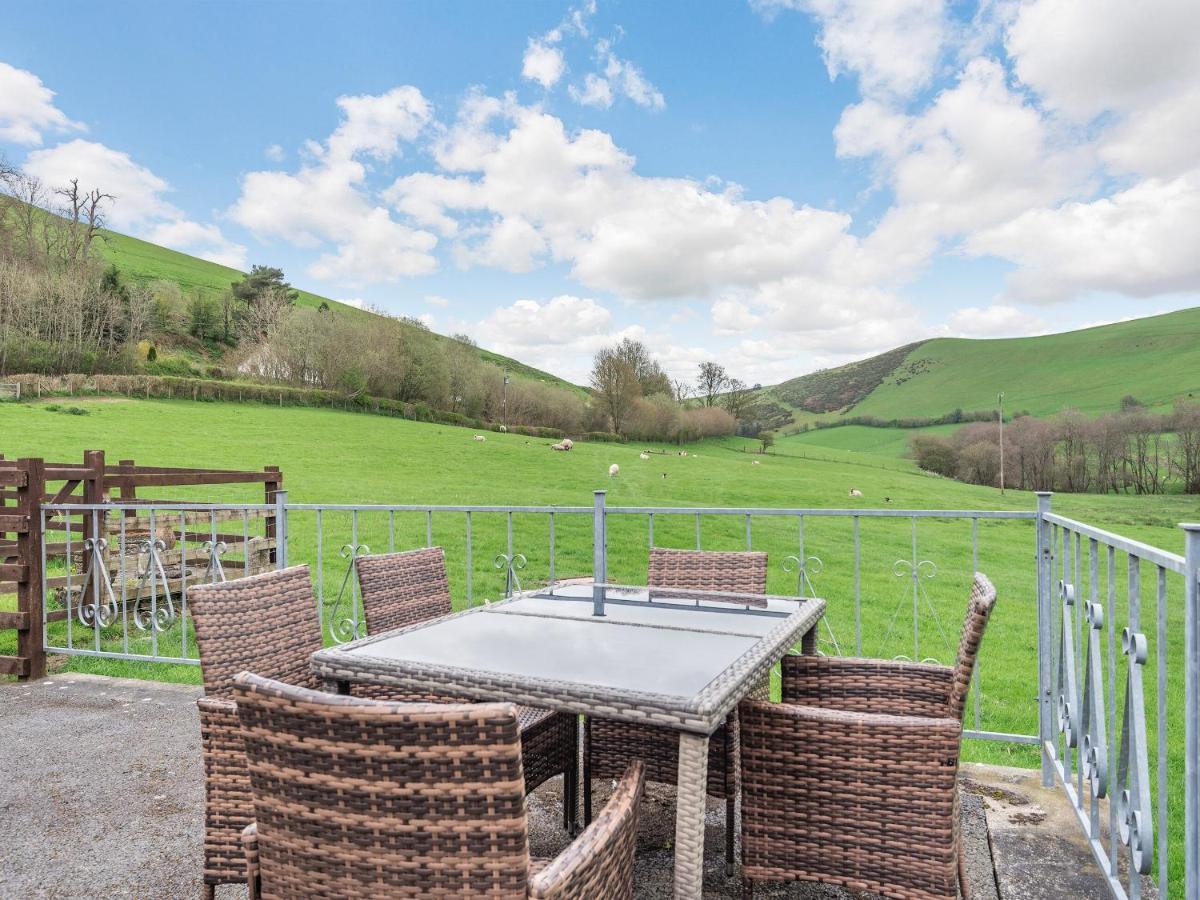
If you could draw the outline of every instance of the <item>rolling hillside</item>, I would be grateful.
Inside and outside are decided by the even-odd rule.
[[[1131,394],[1151,408],[1166,408],[1176,399],[1200,396],[1200,307],[1060,334],[1023,338],[980,340],[938,338],[903,347],[863,361],[799,377],[761,391],[761,400],[789,408],[798,421],[872,415],[884,419],[941,416],[955,409],[978,410],[994,408],[997,392],[1004,391],[1006,409],[1048,416],[1071,406],[1093,415],[1117,409],[1122,397]]]

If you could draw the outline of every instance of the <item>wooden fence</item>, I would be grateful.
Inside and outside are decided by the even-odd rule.
[[[82,463],[57,463],[35,458],[7,460],[0,454],[0,596],[16,594],[16,610],[0,609],[0,631],[17,631],[17,654],[0,655],[0,675],[14,675],[23,680],[43,677],[46,671],[43,626],[66,618],[67,610],[49,610],[43,618],[43,593],[68,587],[69,577],[51,577],[43,570],[44,560],[55,557],[66,558],[70,566],[71,539],[77,534],[76,551],[89,539],[103,537],[113,530],[105,515],[80,514],[76,516],[55,511],[42,512],[42,504],[101,504],[109,499],[138,504],[168,503],[160,497],[138,497],[138,488],[164,488],[201,485],[262,484],[264,503],[273,504],[284,478],[278,467],[270,466],[258,471],[158,467],[138,465],[132,460],[121,460],[115,465],[106,464],[104,451],[85,451]],[[265,563],[274,563],[276,526],[273,513],[266,513]],[[79,562],[85,576],[93,558],[83,553]],[[62,533],[66,540],[43,540],[43,524],[45,533]]]

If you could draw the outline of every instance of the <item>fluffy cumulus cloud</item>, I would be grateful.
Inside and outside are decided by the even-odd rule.
[[[762,323],[799,337],[795,346],[809,346],[835,334],[870,350],[886,348],[900,326],[887,327],[885,319],[901,317],[904,330],[911,312],[887,291],[871,284],[881,265],[866,258],[860,241],[849,232],[850,216],[777,198],[748,200],[736,185],[639,175],[634,158],[617,146],[608,133],[587,129],[571,132],[556,116],[511,100],[470,96],[434,153],[443,171],[414,173],[397,179],[384,194],[398,214],[451,240],[460,265],[487,265],[518,272],[549,263],[566,263],[573,278],[585,287],[636,301],[714,299],[714,329],[722,334],[741,333]]]
[[[559,81],[566,69],[566,63],[562,50],[543,39],[530,38],[522,62],[522,76],[526,79],[537,82],[544,88],[551,88]]]
[[[751,0],[751,5],[770,19],[783,10],[803,11],[813,15],[820,28],[817,39],[831,79],[842,74],[856,76],[864,95],[907,96],[928,85],[934,75],[949,32],[944,0]]]
[[[128,154],[92,141],[74,139],[51,148],[35,150],[27,156],[23,168],[53,189],[64,186],[76,178],[83,190],[98,189],[111,195],[105,214],[107,224],[117,230],[129,232],[161,244],[239,269],[246,268],[246,248],[228,239],[216,225],[194,222],[165,198],[171,188],[167,181],[136,161]]]
[[[250,172],[243,178],[240,195],[228,215],[262,240],[278,239],[320,251],[307,272],[317,279],[353,284],[378,283],[434,271],[438,265],[433,253],[438,238],[432,233],[410,227],[394,219],[386,207],[376,202],[368,184],[369,163],[384,164],[402,155],[402,146],[415,140],[429,124],[433,110],[418,89],[404,85],[379,95],[343,96],[337,102],[343,117],[335,130],[324,143],[309,142],[306,161],[295,171],[269,170]]]
[[[69,119],[54,103],[54,94],[35,74],[0,61],[0,141],[25,146],[42,146],[45,134],[86,130],[82,124]]]

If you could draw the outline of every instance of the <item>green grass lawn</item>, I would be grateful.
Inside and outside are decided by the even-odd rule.
[[[1033,510],[1033,495],[969,485],[921,473],[860,433],[841,435],[843,447],[818,446],[798,438],[781,439],[773,455],[745,453],[755,442],[731,438],[692,445],[686,458],[669,452],[640,461],[639,452],[654,445],[577,444],[573,453],[553,453],[545,440],[496,433],[477,443],[469,430],[345,412],[252,405],[115,399],[72,401],[90,412],[79,417],[52,413],[39,403],[0,405],[0,451],[10,458],[31,455],[77,461],[85,449],[104,449],[109,459],[132,458],[143,464],[255,469],[279,464],[292,503],[591,505],[593,489],[607,489],[609,505],[871,509],[886,505],[894,509]],[[911,556],[911,520],[860,520],[860,606],[855,610],[852,522],[847,518],[809,518],[804,523],[804,552],[821,558],[824,570],[813,578],[817,592],[829,601],[828,620],[844,652],[854,652],[855,617],[862,617],[862,653],[887,657],[912,654],[912,581],[893,573],[895,561]],[[980,723],[985,730],[1036,732],[1035,554],[1032,522],[979,521],[978,567],[993,577],[1001,597],[982,655]],[[925,583],[933,613],[921,605],[921,654],[945,660],[953,653],[972,570],[971,521],[920,520],[917,525],[919,557],[937,563],[937,576]],[[1200,516],[1196,497],[1055,496],[1054,510],[1175,552],[1183,550],[1177,523]],[[507,548],[504,515],[476,513],[472,519],[474,599],[500,597],[504,582],[492,559]],[[645,578],[648,538],[645,516],[612,516],[609,528],[610,579],[638,582]],[[796,577],[782,570],[783,558],[799,552],[799,521],[792,516],[753,521],[753,545],[770,553],[769,590],[794,593]],[[1172,582],[1169,615],[1171,772],[1182,773],[1182,585]],[[425,514],[399,513],[390,524],[385,513],[361,514],[357,539],[376,552],[425,544]],[[556,517],[556,574],[561,577],[591,572],[591,515]],[[347,513],[324,513],[321,590],[327,605],[336,595],[348,568],[339,551],[352,537]],[[547,578],[549,561],[548,518],[517,514],[513,520],[514,549],[527,557],[526,585]],[[433,541],[445,547],[456,606],[466,603],[465,516],[446,512],[433,518]],[[69,670],[198,681],[196,668],[61,656],[52,663]],[[705,549],[743,549],[747,523],[735,517],[705,517],[701,523]],[[289,560],[317,565],[315,513],[295,512],[290,518]],[[1028,747],[969,741],[967,758],[1021,765],[1034,765],[1037,757]],[[662,546],[695,546],[695,516],[656,516],[655,543]],[[173,491],[177,499],[260,501],[261,495],[243,486]],[[1143,571],[1143,625],[1154,648],[1154,577]],[[1172,811],[1172,840],[1182,840],[1182,820]],[[77,646],[87,646],[93,633],[76,627]],[[2,632],[0,652],[11,652],[12,632]],[[1153,748],[1155,722],[1152,698],[1147,704]],[[167,633],[162,647],[178,646],[178,632]],[[619,478],[607,477],[610,463],[621,465]],[[1153,685],[1154,656],[1147,667],[1147,685]],[[851,486],[863,492],[863,498],[848,498]]]

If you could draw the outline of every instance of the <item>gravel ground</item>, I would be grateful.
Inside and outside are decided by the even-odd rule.
[[[195,700],[198,688],[70,674],[30,684],[0,684],[0,815],[5,835],[4,853],[0,855],[0,898],[127,896],[160,898],[199,897],[203,824],[203,781]],[[643,810],[637,857],[637,898],[671,897],[674,791],[651,784]],[[530,797],[531,852],[538,856],[554,856],[569,843],[561,828],[561,779],[554,779]],[[965,792],[963,806],[973,884],[980,900],[997,897],[986,828],[978,797]],[[740,882],[723,874],[724,803],[713,802],[708,809],[705,897],[740,897]],[[755,897],[841,898],[851,896],[838,890],[812,885],[762,885]],[[244,888],[221,888],[218,897],[244,896]],[[608,792],[598,785],[595,800],[599,808]]]

